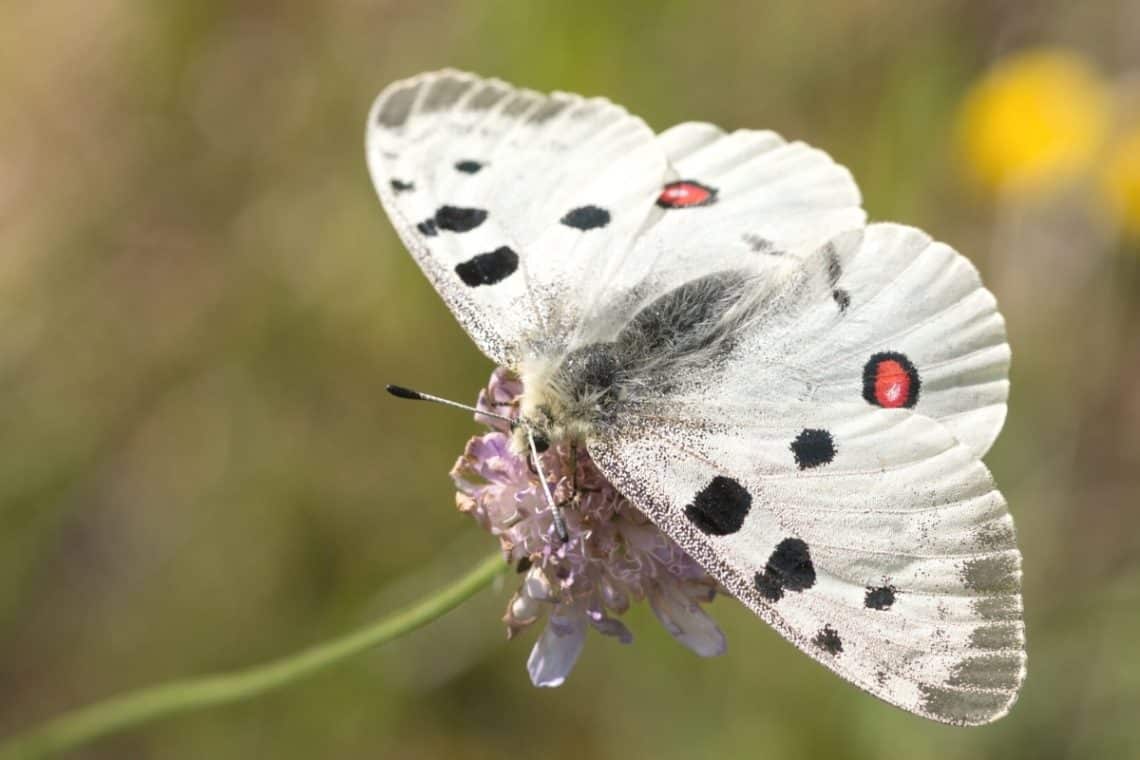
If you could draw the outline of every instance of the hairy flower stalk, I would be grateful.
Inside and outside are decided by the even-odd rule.
[[[562,685],[581,652],[589,626],[626,644],[633,640],[629,629],[618,619],[633,603],[647,598],[658,619],[675,638],[703,657],[725,652],[725,636],[700,605],[713,601],[719,584],[611,485],[593,463],[582,444],[575,451],[565,442],[553,445],[540,456],[556,501],[563,506],[570,541],[563,543],[556,536],[552,515],[531,462],[511,452],[508,424],[493,419],[492,432],[472,438],[451,473],[457,488],[457,506],[499,539],[506,559],[524,573],[523,582],[509,603],[504,618],[509,638],[546,616],[548,621],[528,660],[528,671],[535,686]],[[500,367],[477,399],[478,409],[516,418],[523,389],[521,381]]]

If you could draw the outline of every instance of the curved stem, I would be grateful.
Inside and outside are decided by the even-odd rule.
[[[0,760],[43,757],[63,751],[99,737],[158,718],[195,709],[244,700],[305,677],[417,628],[443,615],[488,585],[508,567],[497,553],[479,564],[466,575],[428,598],[364,628],[267,664],[233,672],[185,679],[147,688],[72,711],[0,743]]]

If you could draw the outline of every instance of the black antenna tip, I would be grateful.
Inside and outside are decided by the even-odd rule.
[[[386,385],[386,389],[390,394],[399,398],[414,400],[424,400],[421,394],[415,391],[398,385],[389,384]]]

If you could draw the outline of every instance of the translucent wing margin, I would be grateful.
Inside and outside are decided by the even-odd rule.
[[[611,481],[737,597],[803,651],[853,683],[888,702],[937,721],[966,725],[986,723],[1004,715],[1014,702],[1025,672],[1024,629],[1021,617],[1020,562],[1011,517],[986,468],[937,421],[903,410],[870,409],[867,405],[794,403],[640,409],[620,429],[589,443],[594,460]]]

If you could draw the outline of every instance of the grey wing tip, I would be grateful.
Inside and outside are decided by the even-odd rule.
[[[922,685],[921,690],[923,699],[919,713],[938,722],[960,726],[983,726],[997,721],[1009,714],[1019,696],[1019,690],[967,690],[941,686]]]

